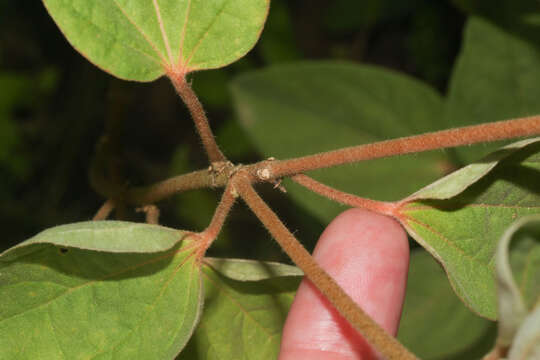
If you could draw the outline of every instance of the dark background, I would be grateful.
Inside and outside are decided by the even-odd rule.
[[[40,1],[20,1],[0,0],[0,223],[2,230],[1,250],[28,238],[47,227],[91,219],[104,200],[91,189],[88,179],[88,171],[97,141],[106,132],[115,134],[122,180],[129,185],[149,184],[176,174],[207,167],[206,159],[186,110],[166,78],[147,84],[117,80],[90,64],[67,43]],[[227,87],[228,81],[241,72],[278,63],[306,59],[342,59],[379,65],[406,73],[427,82],[444,93],[461,41],[461,34],[466,16],[455,3],[464,1],[316,0],[272,0],[269,18],[259,43],[245,58],[223,69],[198,73],[193,76],[193,85],[207,111],[218,142],[231,160],[245,164],[262,159],[236,122]],[[283,261],[284,255],[244,205],[235,207],[230,220],[210,254]],[[216,189],[181,194],[160,203],[162,224],[182,229],[202,230],[209,221],[220,194]],[[291,229],[308,247],[312,246],[324,226],[277,191],[263,185],[262,192]],[[143,221],[143,216],[132,211],[127,214],[128,220]]]

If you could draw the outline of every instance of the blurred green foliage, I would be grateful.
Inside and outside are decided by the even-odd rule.
[[[0,0],[0,224],[4,230],[1,248],[4,249],[54,225],[90,219],[103,200],[89,187],[88,172],[95,145],[104,133],[113,139],[118,181],[128,185],[147,184],[183,172],[207,167],[206,159],[187,112],[166,80],[162,79],[148,85],[121,82],[95,68],[70,47],[39,2]],[[398,2],[387,0],[272,0],[268,22],[259,43],[245,58],[227,68],[192,74],[193,85],[207,111],[218,142],[234,162],[247,163],[259,160],[263,155],[239,124],[232,107],[229,85],[233,78],[247,71],[298,60],[325,59],[341,60],[379,66],[405,73],[434,87],[457,104],[462,101],[461,113],[452,115],[454,119],[475,114],[464,99],[458,99],[453,91],[459,87],[471,89],[481,83],[475,96],[480,100],[490,88],[491,75],[484,76],[485,83],[474,79],[478,72],[464,73],[461,82],[448,83],[461,46],[465,20],[472,14],[483,17],[480,27],[493,27],[505,32],[501,39],[517,35],[522,41],[518,45],[530,50],[532,60],[537,61],[540,42],[540,3],[535,0],[450,0],[442,1],[420,0]],[[230,220],[209,254],[287,261],[283,254],[245,207],[238,206],[233,210]],[[190,230],[200,230],[206,226],[220,193],[211,189],[179,195],[160,204],[162,224]],[[328,218],[307,211],[269,185],[261,188],[262,193],[292,231],[311,249]],[[470,341],[485,346],[485,339],[478,335],[490,326],[479,323]],[[426,294],[426,289],[411,279],[413,294]],[[440,358],[435,348],[424,348],[426,358]],[[140,214],[130,211],[122,215],[128,220],[141,220]],[[464,358],[478,352],[478,347],[468,354],[465,349],[453,349]],[[505,102],[495,95],[489,96],[485,104]],[[471,315],[459,307],[460,321]],[[521,79],[533,89],[536,79]],[[448,127],[441,118],[433,128]],[[433,292],[445,294],[450,290],[433,288]],[[409,344],[417,343],[419,338],[408,337]],[[536,111],[531,104],[523,113]],[[434,271],[432,280],[436,282],[440,274]],[[528,100],[538,98],[537,94],[529,94]],[[458,65],[468,61],[464,54]],[[284,132],[290,131],[279,119]],[[448,308],[456,306],[454,301],[449,301]],[[267,136],[280,136],[270,131]],[[459,74],[459,66],[453,70]]]

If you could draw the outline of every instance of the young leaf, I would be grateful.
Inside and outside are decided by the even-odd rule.
[[[411,259],[407,284],[407,292],[398,335],[398,339],[414,353],[422,359],[453,359],[457,360],[482,355],[490,349],[495,337],[495,324],[475,315],[460,302],[445,279],[445,273],[438,263],[425,251],[420,250],[411,252]],[[441,324],[435,331],[434,324]]]
[[[203,274],[205,293],[205,307],[200,323],[186,348],[177,359],[198,359],[202,360],[221,359],[250,359],[273,360],[277,358],[283,324],[301,279],[301,271],[292,266],[282,264],[232,259],[205,259]]]
[[[516,151],[532,143],[539,142],[540,138],[534,138],[517,142],[504,147],[496,152],[490,154],[480,161],[464,167],[448,175],[425,187],[408,197],[406,201],[414,201],[424,199],[448,199],[457,195],[479,180],[492,170],[500,161]]]
[[[183,348],[190,337],[198,320],[202,304],[200,266],[193,255],[194,247],[191,239],[187,238],[167,251],[148,254],[100,252],[64,246],[67,242],[57,244],[40,242],[24,243],[0,257],[0,296],[2,300],[0,311],[0,359],[73,359],[96,358],[135,359],[171,359]],[[94,242],[104,244],[99,239],[102,233],[107,240],[123,241],[127,239],[111,239],[108,233],[96,231]],[[80,232],[81,236],[87,237],[88,229]]]
[[[243,75],[234,81],[232,88],[237,112],[243,126],[265,156],[281,159],[396,137],[416,134],[437,129],[436,119],[442,115],[442,102],[440,96],[430,87],[406,76],[375,67],[336,62],[305,62],[292,65],[280,65]],[[345,191],[382,200],[397,200],[441,176],[451,165],[444,153],[438,152],[363,162],[355,165],[321,170],[310,173],[316,179]],[[328,222],[344,208],[296,185],[286,182],[286,188],[292,197],[324,221]]]
[[[185,232],[160,226],[147,224],[119,221],[90,221],[57,226],[43,231],[32,238],[12,248],[5,251],[2,255],[4,259],[17,256],[32,244],[50,244],[62,247],[69,247],[97,251],[125,253],[136,253],[159,252],[169,250],[185,236]]]
[[[465,31],[462,50],[455,66],[450,85],[444,119],[446,127],[455,127],[520,117],[527,116],[540,112],[540,82],[536,80],[540,77],[540,50],[515,35],[512,35],[480,18],[471,17],[468,21]],[[495,149],[496,145],[483,145],[479,146],[457,149],[458,154],[466,162],[474,161],[490,151]],[[488,5],[493,8],[492,4]]]
[[[205,264],[209,266],[217,272],[226,277],[233,280],[244,281],[257,281],[275,277],[296,276],[303,276],[303,272],[295,266],[272,262],[264,262],[251,260],[235,259],[211,258],[205,258]]]
[[[527,314],[528,310],[524,295],[529,295],[528,303],[532,306],[540,299],[540,266],[540,215],[525,217],[516,222],[509,227],[499,242],[496,254],[496,265],[499,325],[497,344],[505,346],[511,345],[518,330]],[[517,267],[518,273],[514,276],[512,267]],[[509,259],[512,258],[512,265]],[[515,280],[519,280],[519,285]]]
[[[221,67],[233,62],[244,55],[254,46],[260,35],[268,12],[269,0],[102,0],[98,1],[76,0],[43,0],[47,10],[68,40],[80,53],[97,66],[113,75],[126,80],[151,81],[169,72],[181,73]]]
[[[495,319],[497,315],[494,276],[494,257],[497,241],[509,225],[517,218],[526,215],[540,213],[540,193],[538,187],[540,183],[540,142],[533,142],[516,151],[501,161],[487,174],[458,195],[444,200],[432,199],[413,201],[404,205],[401,209],[400,220],[410,234],[436,258],[442,263],[457,294],[472,310],[485,317]],[[437,186],[431,186],[429,190],[431,194],[437,194]],[[443,181],[438,183],[444,191],[447,184]],[[452,174],[458,181],[464,181],[461,176]]]

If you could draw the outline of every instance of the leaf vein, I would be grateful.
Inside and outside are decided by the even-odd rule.
[[[168,36],[167,36],[163,21],[161,15],[158,0],[153,0],[156,16],[160,29],[165,47],[168,55],[171,66],[173,62],[171,49],[169,43]]]
[[[226,0],[208,27],[203,34],[199,39],[197,43],[193,49],[186,62],[186,67],[189,67],[189,64],[197,51],[199,47],[209,33],[212,28],[223,12],[226,7],[229,3],[229,0]]]
[[[187,28],[188,23],[189,19],[189,15],[191,10],[192,0],[188,0],[188,3],[185,16],[182,32],[180,42],[178,58],[178,65],[182,65],[182,60],[183,50]],[[187,61],[186,64],[187,66]]]
[[[165,291],[168,287],[170,282],[173,280],[177,273],[187,262],[195,253],[191,253],[184,259],[180,262],[163,285],[161,291],[150,306],[150,309],[146,313],[140,320],[135,327],[124,332],[125,336],[121,339],[113,346],[107,348],[100,352],[95,354],[88,358],[88,360],[93,359],[107,351],[112,351],[116,349],[128,339],[135,331],[139,329],[149,316],[155,308],[156,304],[163,295]]]
[[[166,61],[161,53],[156,46],[144,32],[127,14],[123,8],[117,3],[117,0],[113,0],[113,3],[120,11],[128,21],[143,37],[157,54],[162,63],[166,63]]]
[[[273,334],[253,317],[251,315],[249,311],[243,307],[241,303],[235,299],[221,286],[208,275],[206,273],[205,276],[209,281],[213,283],[217,290],[224,294],[226,298],[230,300],[233,304],[236,304],[245,317],[250,319],[264,331],[269,337]]]

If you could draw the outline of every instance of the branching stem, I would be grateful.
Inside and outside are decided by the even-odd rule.
[[[334,201],[354,207],[366,209],[375,212],[392,216],[397,205],[391,202],[384,202],[363,198],[349,193],[343,192],[328,186],[310,177],[303,174],[299,174],[291,177],[293,181],[322,196]]]
[[[199,257],[201,260],[206,251],[219,234],[230,211],[236,200],[237,195],[230,181],[222,195],[222,197],[215,211],[211,221],[207,228],[202,232],[198,234],[202,242],[199,248]]]
[[[211,164],[228,161],[219,148],[216,142],[203,107],[190,85],[185,78],[185,74],[181,73],[182,74],[170,74],[169,76],[175,89],[188,108],[191,114],[197,130],[199,134],[208,157]]]
[[[309,279],[356,329],[364,336],[366,340],[388,359],[417,359],[414,355],[370,318],[345,292],[326,271],[321,268],[307,251],[289,231],[253,188],[250,179],[243,174],[239,174],[232,179],[239,194],[287,254],[304,272]]]
[[[501,121],[478,125],[452,129],[378,142],[345,148],[298,158],[280,161],[275,161],[267,166],[270,178],[277,178],[301,173],[312,170],[366,160],[425,151],[473,144],[534,135],[540,134],[540,115],[518,119]]]
[[[252,175],[253,182],[257,182],[277,180],[283,177],[299,174],[308,171],[354,162],[411,153],[506,139],[535,135],[540,134],[540,116],[523,118],[448,130],[356,146],[313,155],[285,160],[263,161],[242,167]],[[176,193],[196,189],[214,187],[224,187],[228,182],[230,173],[226,171],[216,174],[208,170],[200,170],[190,173],[177,176],[149,186],[122,189],[122,199],[125,203],[138,206],[155,203]],[[92,183],[97,192],[107,198],[117,198],[119,191],[118,187],[108,183],[96,169],[92,172]],[[264,179],[259,174],[265,174]]]

